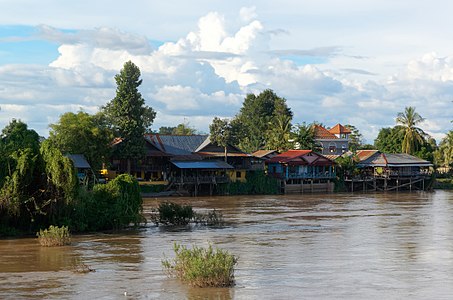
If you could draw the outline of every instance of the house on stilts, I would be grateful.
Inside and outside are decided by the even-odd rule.
[[[372,190],[376,191],[409,190],[424,190],[428,188],[431,181],[431,170],[433,165],[430,162],[411,155],[402,153],[396,154],[384,153],[377,150],[358,150],[354,158],[359,171],[358,175],[345,177],[345,181],[348,191],[363,191]]]
[[[197,195],[202,194],[213,194],[218,184],[245,180],[246,171],[261,170],[265,167],[263,161],[239,150],[238,148],[228,144],[225,159],[225,149],[211,142],[209,135],[170,135],[148,134],[144,136],[145,142],[145,156],[131,161],[131,172],[140,180],[152,182],[157,182],[167,185],[167,190],[175,190],[183,194]],[[114,158],[111,163],[111,173],[117,174],[126,172],[127,163],[124,159]],[[117,142],[116,147],[121,147],[120,142]]]
[[[334,180],[336,176],[335,169],[335,163],[331,160],[320,154],[309,150],[290,150],[277,155],[267,160],[266,161],[268,176],[276,178],[280,181],[282,193],[286,194],[312,192],[333,192],[334,188]]]

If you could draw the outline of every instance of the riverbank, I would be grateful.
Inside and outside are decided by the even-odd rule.
[[[434,189],[449,190],[453,190],[453,178],[437,178],[435,183],[434,185]]]

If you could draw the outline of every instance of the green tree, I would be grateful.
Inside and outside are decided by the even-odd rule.
[[[294,126],[293,135],[293,139],[295,143],[298,147],[300,149],[318,151],[320,150],[315,140],[315,135],[314,124],[306,124],[304,121],[302,124],[298,124]]]
[[[11,176],[16,167],[17,157],[17,151],[28,149],[31,150],[28,152],[34,153],[38,152],[40,146],[39,139],[39,135],[33,130],[28,128],[26,124],[19,120],[13,119],[2,131],[0,138],[0,187],[6,176]],[[12,157],[16,154],[16,158]]]
[[[196,134],[196,130],[193,128],[188,125],[190,124],[182,123],[180,124],[179,124],[172,130],[172,134],[175,135],[192,135]]]
[[[26,124],[19,121],[13,121],[3,130],[1,142],[3,150],[7,149],[9,163],[0,165],[0,173],[7,175],[2,178],[0,184],[0,224],[13,225],[19,228],[26,228],[34,224],[42,224],[41,221],[48,222],[61,212],[61,207],[73,201],[77,187],[77,181],[72,163],[68,158],[63,156],[59,150],[51,146],[49,142],[45,140],[40,146],[38,133],[28,129]]]
[[[374,142],[374,145],[376,149],[382,152],[389,153],[401,153],[401,146],[403,142],[404,138],[404,132],[402,126],[394,126],[396,127],[383,128],[379,131],[378,135]]]
[[[424,142],[424,138],[425,134],[417,125],[425,120],[415,111],[415,107],[406,107],[404,112],[398,113],[396,120],[397,124],[399,124],[403,127],[402,129],[404,132],[404,137],[401,148],[401,151],[405,153],[412,154],[419,149]]]
[[[363,144],[363,136],[360,132],[355,126],[348,124],[347,125],[343,126],[351,131],[351,134],[349,134],[349,148],[354,152],[361,148]]]
[[[276,150],[280,152],[286,151],[292,147],[292,143],[290,141],[292,124],[291,126],[291,119],[292,119],[289,115],[283,114],[278,114],[274,116],[274,117],[266,133],[266,148],[272,150]]]
[[[139,68],[129,60],[124,65],[123,69],[114,77],[117,85],[116,96],[104,107],[104,111],[117,135],[122,138],[122,142],[118,148],[118,153],[121,158],[127,159],[127,172],[130,173],[131,167],[131,160],[135,158],[140,158],[144,156],[145,148],[145,141],[143,137],[146,132],[149,131],[150,127],[154,120],[156,113],[152,108],[145,105],[145,101],[138,89],[142,82],[140,78],[141,74]]]
[[[244,152],[252,152],[261,148],[267,144],[267,138],[273,135],[269,132],[275,129],[275,120],[276,116],[282,114],[288,116],[291,120],[293,115],[289,107],[287,107],[285,99],[277,96],[272,90],[269,89],[262,92],[258,95],[248,94],[245,99],[239,113],[235,117],[232,122],[238,145]]]
[[[174,130],[177,128],[175,127],[171,127],[163,126],[159,128],[158,134],[165,135],[172,135]]]
[[[436,152],[436,164],[440,166],[447,167],[453,167],[453,130],[450,130],[447,134],[441,141],[438,149]]]
[[[219,146],[224,147],[224,157],[226,163],[227,161],[227,149],[228,145],[231,141],[232,137],[232,134],[230,122],[226,119],[221,119],[217,117],[215,117],[212,122],[210,126],[210,139],[211,141]]]
[[[106,162],[110,152],[110,144],[113,139],[112,131],[109,128],[103,114],[99,113],[94,116],[80,110],[77,114],[70,112],[61,115],[57,123],[50,125],[49,139],[62,153],[77,154],[83,154],[87,159],[93,169],[97,170],[101,169],[103,162]]]

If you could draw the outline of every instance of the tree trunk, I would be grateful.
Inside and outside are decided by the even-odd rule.
[[[226,163],[227,161],[227,146],[225,146],[224,149],[224,159]]]

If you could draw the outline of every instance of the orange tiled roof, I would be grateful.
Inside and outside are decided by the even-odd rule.
[[[322,126],[318,125],[314,125],[314,131],[316,140],[317,139],[337,139],[337,138],[334,134],[330,132]]]
[[[356,153],[356,155],[358,159],[358,161],[363,161],[367,159],[373,155],[377,152],[379,151],[377,150],[358,150]]]
[[[329,130],[330,133],[335,134],[348,134],[352,132],[347,128],[346,128],[340,124],[337,124]]]

